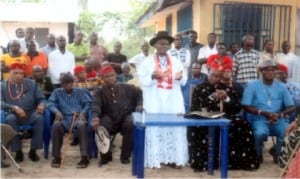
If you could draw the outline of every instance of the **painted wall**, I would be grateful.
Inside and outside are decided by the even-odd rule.
[[[207,34],[213,31],[213,8],[215,3],[224,3],[224,0],[193,0],[193,29],[198,32],[198,41],[205,44],[207,43]],[[300,0],[247,0],[246,2],[251,3],[264,4],[283,5],[287,5],[292,7],[291,11],[290,34],[290,41],[292,46],[291,51],[295,51],[296,37],[296,30],[297,24],[300,24],[300,19],[297,19],[297,9],[300,9]],[[165,22],[166,16],[164,19],[163,17],[157,20],[156,27],[156,31],[162,30],[166,30]],[[177,24],[176,26],[177,18],[177,13],[172,11],[172,35],[176,34],[177,30]],[[246,0],[232,0],[229,2],[238,2],[245,3]],[[279,39],[273,39],[276,43]],[[276,28],[276,23],[275,23],[275,30]]]
[[[66,23],[54,23],[30,22],[1,22],[0,20],[0,45],[2,45],[6,46],[9,41],[15,38],[15,29],[19,28],[20,27],[24,28],[28,27],[39,28],[49,28],[49,33],[52,33],[56,35],[64,35],[67,39],[68,37],[68,24]]]

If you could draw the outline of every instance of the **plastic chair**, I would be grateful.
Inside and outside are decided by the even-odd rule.
[[[50,111],[46,109],[44,113],[44,132],[43,136],[44,140],[44,158],[47,159],[48,159],[49,153],[49,146],[51,134],[50,132],[51,122],[51,116]],[[32,126],[30,125],[20,125],[18,130],[20,130],[17,132],[23,131],[27,131],[32,130]],[[5,123],[5,116],[6,112],[3,110],[0,111],[1,115],[1,123]]]

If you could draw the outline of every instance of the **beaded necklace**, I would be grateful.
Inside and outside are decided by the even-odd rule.
[[[16,94],[18,95],[14,96],[13,95],[11,89],[12,83],[11,85],[11,80],[8,80],[7,91],[8,91],[8,95],[11,100],[16,100],[20,99],[24,92],[24,84],[22,81],[20,89],[19,93],[17,90]]]

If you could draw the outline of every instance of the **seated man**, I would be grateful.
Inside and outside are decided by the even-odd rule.
[[[121,64],[121,68],[122,72],[121,74],[117,75],[117,81],[119,82],[123,82],[125,83],[130,80],[133,79],[133,75],[130,72],[131,68],[130,70],[130,64],[126,62],[125,62]]]
[[[291,82],[287,80],[288,76],[288,67],[282,64],[279,64],[279,69],[277,71],[277,79],[283,83],[284,84],[285,84],[294,102],[296,108],[299,109],[300,105],[300,86],[296,83]],[[290,122],[292,122],[295,118],[297,114],[296,110],[291,116],[290,114]]]
[[[49,109],[55,116],[55,120],[52,127],[52,150],[54,158],[52,162],[51,166],[55,168],[59,168],[62,163],[61,149],[63,142],[63,137],[65,132],[73,133],[72,127],[72,123],[74,123],[74,127],[79,137],[80,150],[81,156],[81,161],[77,164],[77,168],[86,168],[89,163],[87,150],[88,146],[88,127],[86,117],[91,104],[91,98],[81,89],[73,87],[74,82],[74,78],[71,73],[62,73],[60,79],[60,83],[62,87],[54,90],[48,101],[48,105]]]
[[[87,89],[91,95],[93,95],[95,90],[100,87],[101,84],[99,79],[97,78],[92,78],[88,79],[87,77],[87,73],[85,67],[81,65],[79,65],[74,68],[75,81],[74,86],[74,87],[83,88]]]
[[[256,152],[259,158],[260,162],[263,162],[263,158],[262,154],[263,148],[263,144],[265,140],[271,133],[277,136],[277,141],[275,150],[272,154],[274,163],[277,163],[280,150],[288,123],[287,119],[289,114],[294,111],[294,104],[292,99],[286,87],[282,83],[275,80],[275,73],[277,68],[277,64],[271,60],[263,60],[259,65],[259,69],[261,73],[262,78],[260,80],[256,80],[249,83],[248,84],[243,94],[242,104],[247,112],[253,113],[251,121],[255,139],[255,144]]]
[[[54,89],[54,87],[51,81],[51,78],[46,76],[44,72],[42,67],[40,65],[36,65],[32,67],[32,79],[36,81],[36,82],[39,86],[44,94],[47,100],[49,98],[51,94]]]
[[[192,100],[191,111],[199,111],[204,110],[211,112],[221,111],[225,113],[225,118],[232,120],[229,128],[228,169],[234,169],[253,170],[259,168],[259,163],[256,156],[253,136],[252,131],[247,121],[241,119],[239,114],[241,109],[240,98],[241,96],[238,91],[231,87],[220,83],[220,79],[224,79],[224,73],[219,71],[219,69],[212,69],[209,72],[209,76],[207,81],[196,86],[192,95]],[[208,145],[209,141],[208,132],[208,127],[188,127],[189,154],[191,167],[196,171],[202,171],[207,169],[208,153]],[[217,141],[216,146],[219,145]],[[241,141],[246,141],[242,143]],[[218,162],[215,162],[216,165]]]
[[[41,149],[43,146],[43,137],[44,117],[43,115],[45,107],[45,97],[36,82],[32,80],[24,78],[25,69],[25,65],[18,63],[14,63],[10,65],[10,78],[6,81],[2,82],[1,87],[1,108],[9,112],[6,116],[6,123],[10,125],[14,130],[18,131],[19,125],[27,124],[32,125],[33,129],[31,130],[33,131],[30,149],[29,154],[29,158],[33,161],[39,161],[39,158],[36,152],[37,149]],[[23,155],[21,141],[19,137],[15,137],[12,141],[11,146],[12,151],[17,153],[15,157],[16,162],[23,162]]]
[[[93,102],[92,107],[92,117],[93,115],[92,124],[93,128],[97,129],[99,125],[103,126],[109,133],[112,136],[120,132],[123,136],[122,144],[121,153],[120,159],[122,164],[127,164],[130,162],[129,159],[132,151],[133,137],[133,118],[131,113],[137,109],[142,110],[142,94],[140,90],[132,85],[124,84],[117,84],[116,74],[112,66],[103,66],[100,72],[103,77],[104,83],[102,87],[96,91]],[[107,164],[108,162],[112,161],[112,152],[110,151],[106,154],[101,154],[101,159],[99,165]]]

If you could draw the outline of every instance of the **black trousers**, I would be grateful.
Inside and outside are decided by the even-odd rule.
[[[118,121],[113,120],[112,118],[106,115],[102,117],[100,121],[100,125],[102,126],[109,132],[110,136],[117,135],[115,134],[120,133],[121,134],[123,138],[122,139],[121,156],[119,157],[124,158],[129,158],[131,155],[133,143],[133,118],[131,114],[129,115],[127,115],[120,120]],[[101,158],[105,158],[109,156],[106,155],[111,155],[111,151],[110,151],[106,154],[101,154]]]

